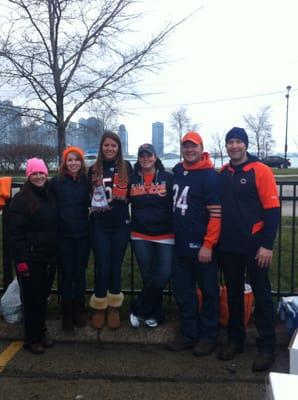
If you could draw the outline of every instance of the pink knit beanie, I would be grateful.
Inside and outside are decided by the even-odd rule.
[[[35,173],[44,173],[47,177],[48,175],[48,170],[43,160],[41,159],[36,158],[32,158],[27,160],[26,169],[26,177],[31,177],[29,176]]]

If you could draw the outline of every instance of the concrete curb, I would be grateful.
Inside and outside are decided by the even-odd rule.
[[[137,329],[132,328],[127,321],[123,321],[121,328],[114,330],[105,327],[100,330],[96,330],[92,328],[89,321],[86,327],[78,329],[71,333],[67,333],[61,330],[61,321],[56,319],[49,319],[47,323],[49,334],[52,337],[58,342],[90,342],[111,343],[126,344],[124,343],[139,344],[164,344],[170,339],[174,338],[179,326],[177,320],[166,322],[165,324],[153,329],[145,327],[141,327]],[[9,340],[23,340],[23,327],[21,323],[13,324],[9,324],[0,319],[0,339]],[[277,344],[283,346],[288,346],[290,340],[290,336],[284,325],[278,324],[276,328],[277,336]],[[247,329],[247,336],[246,343],[254,346],[257,335],[254,325],[250,324]],[[224,340],[226,333],[226,329],[221,329],[219,337],[219,343]]]

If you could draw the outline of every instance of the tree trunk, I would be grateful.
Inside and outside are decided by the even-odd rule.
[[[62,124],[58,122],[57,125],[57,129],[58,147],[58,153],[59,165],[61,164],[62,158],[62,154],[66,146],[66,131],[65,124],[62,123]]]

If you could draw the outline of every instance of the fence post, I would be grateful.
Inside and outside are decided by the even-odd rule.
[[[9,233],[9,200],[3,208],[2,213],[2,247],[3,245],[2,252],[3,274],[3,289],[5,290],[13,279],[14,276],[13,271],[13,265],[12,261],[10,244]]]

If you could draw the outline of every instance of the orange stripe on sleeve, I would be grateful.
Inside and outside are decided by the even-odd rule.
[[[221,227],[221,205],[217,204],[215,205],[207,205],[206,207],[209,213],[209,221],[207,227],[207,231],[204,240],[203,246],[210,249],[217,243],[219,238]]]
[[[261,202],[264,209],[276,208],[280,207],[279,197],[275,180],[274,176],[270,168],[264,164],[258,162],[258,163],[254,164],[254,167],[256,179],[256,185]]]

